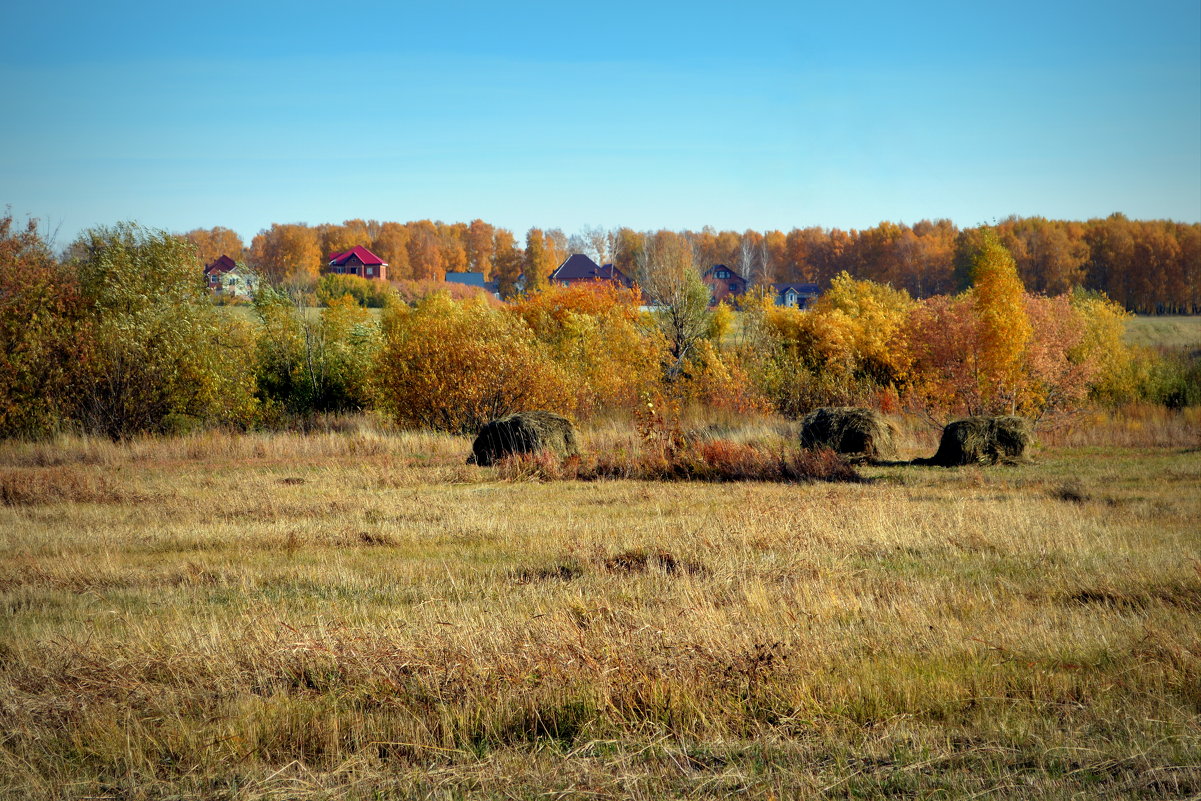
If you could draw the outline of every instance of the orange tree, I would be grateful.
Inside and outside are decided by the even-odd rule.
[[[912,370],[909,398],[916,408],[939,420],[953,415],[1006,412],[1023,414],[1036,420],[1078,407],[1089,397],[1111,401],[1129,399],[1137,392],[1138,378],[1131,352],[1122,340],[1126,312],[1105,297],[1087,293],[1050,297],[1023,293],[1008,302],[1018,306],[1005,317],[989,319],[976,288],[955,297],[937,296],[925,300],[913,311],[907,328]],[[998,340],[988,326],[1000,319],[1017,320],[1018,330],[1011,339]]]
[[[521,317],[477,300],[457,302],[440,293],[420,301],[416,307],[398,306],[384,313],[384,342],[376,374],[380,400],[400,424],[461,433],[473,433],[489,421],[513,412],[538,409],[570,414],[575,404],[570,380]]]

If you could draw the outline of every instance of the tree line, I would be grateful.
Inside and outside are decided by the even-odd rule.
[[[1138,221],[1116,214],[1083,222],[1012,216],[993,225],[962,228],[945,219],[907,224],[888,222],[863,230],[811,227],[780,231],[718,231],[711,227],[677,232],[691,245],[699,265],[727,264],[752,282],[814,282],[825,288],[840,273],[902,289],[918,299],[962,291],[968,285],[970,261],[985,229],[993,230],[1013,258],[1026,289],[1054,296],[1080,288],[1100,292],[1137,313],[1201,314],[1201,225],[1161,220]],[[181,236],[195,244],[206,263],[224,254],[243,261],[276,283],[313,283],[332,253],[363,244],[389,263],[389,278],[399,281],[442,281],[450,271],[475,271],[500,282],[502,293],[511,294],[521,274],[530,289],[538,289],[568,254],[582,251],[601,263],[613,262],[628,275],[635,275],[652,233],[627,228],[586,227],[571,236],[558,229],[531,228],[520,242],[513,232],[480,220],[450,224],[426,220],[403,223],[356,219],[337,224],[275,224],[256,235],[247,248],[237,233],[227,228],[196,229]]]
[[[128,223],[88,230],[58,258],[32,223],[22,228],[9,216],[0,218],[0,436],[41,436],[79,430],[120,439],[144,433],[172,433],[203,426],[255,428],[299,425],[320,414],[370,411],[407,426],[471,433],[495,416],[537,407],[584,419],[692,406],[734,414],[773,413],[795,418],[820,405],[862,405],[917,413],[942,421],[961,414],[1008,412],[1042,418],[1092,403],[1116,405],[1139,401],[1175,406],[1201,405],[1201,361],[1129,347],[1123,340],[1127,312],[1103,295],[1080,289],[1053,296],[1024,288],[1016,260],[996,230],[982,229],[966,260],[966,289],[917,299],[905,289],[839,272],[810,311],[780,307],[762,286],[744,296],[739,314],[724,305],[710,307],[695,244],[687,235],[665,230],[645,237],[632,270],[644,283],[639,291],[607,283],[548,285],[504,305],[481,295],[458,299],[443,291],[406,301],[395,288],[379,282],[384,309],[376,315],[351,294],[330,293],[315,313],[306,287],[266,281],[254,297],[254,321],[213,305],[201,274],[199,250],[180,237]]]

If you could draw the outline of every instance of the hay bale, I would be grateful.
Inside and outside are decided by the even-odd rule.
[[[530,411],[516,413],[490,422],[481,429],[473,444],[473,454],[468,458],[467,463],[488,466],[509,455],[549,451],[563,458],[579,455],[578,437],[573,423],[565,417],[547,411]]]
[[[980,464],[1013,463],[1023,461],[1027,450],[1033,440],[1032,428],[1029,420],[1014,416],[978,416],[952,422],[944,428],[938,450],[932,458],[921,462],[945,467]]]
[[[806,415],[802,422],[801,445],[805,449],[828,448],[838,453],[855,458],[873,460],[887,459],[895,457],[896,426],[877,412],[869,409],[849,407],[822,407]]]

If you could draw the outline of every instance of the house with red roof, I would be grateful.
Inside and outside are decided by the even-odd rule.
[[[702,281],[710,287],[712,306],[732,298],[736,298],[746,292],[748,283],[745,279],[732,269],[723,264],[713,266],[703,274]]]
[[[594,261],[584,254],[572,254],[550,276],[549,281],[567,286],[583,282],[609,281],[617,283],[624,287],[629,288],[633,286],[634,282],[613,264],[597,265]]]
[[[220,288],[222,277],[236,268],[236,262],[227,255],[223,255],[204,267],[204,272],[209,288],[214,290]]]
[[[204,267],[204,272],[208,288],[215,294],[251,297],[258,287],[258,277],[250,270],[244,266],[237,263],[228,255],[223,255]]]
[[[387,280],[387,270],[388,264],[365,247],[355,246],[348,250],[338,253],[331,253],[328,265],[328,272],[336,274],[354,275],[368,279],[381,280]]]

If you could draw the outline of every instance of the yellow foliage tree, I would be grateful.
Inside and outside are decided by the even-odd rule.
[[[196,246],[200,262],[206,265],[223,255],[228,256],[236,261],[241,261],[244,247],[241,237],[236,231],[218,226],[210,229],[195,229],[184,234],[180,237],[191,242]]]
[[[518,411],[538,409],[570,414],[574,397],[568,378],[520,317],[480,300],[456,302],[440,292],[423,300],[415,307],[397,306],[385,314],[384,346],[377,375],[381,399],[400,424],[461,433],[474,433],[491,420]]]
[[[316,282],[323,260],[317,230],[302,224],[272,224],[271,228],[263,231],[254,237],[250,250],[250,265],[270,281],[302,284]]]
[[[591,414],[614,408],[633,408],[642,393],[650,391],[656,385],[666,344],[658,328],[641,324],[640,297],[637,291],[606,283],[590,282],[566,287],[551,285],[541,292],[525,296],[511,307],[511,312],[520,316],[549,351],[562,369],[571,376],[577,395],[576,406],[581,414]]]
[[[1134,399],[1139,390],[1134,351],[1125,341],[1126,323],[1133,315],[1101,293],[1078,290],[1071,295],[1071,304],[1083,322],[1083,332],[1073,357],[1079,361],[1092,360],[1096,365],[1096,372],[1092,382],[1092,396],[1098,400],[1111,403],[1126,402]]]
[[[553,254],[544,234],[541,229],[531,228],[527,233],[526,241],[524,271],[527,292],[534,292],[539,291],[545,287],[551,274],[555,269],[556,265],[553,260]]]
[[[1032,335],[1032,328],[1026,310],[1024,289],[1013,258],[990,229],[983,231],[981,246],[972,263],[971,275],[973,300],[978,321],[977,349],[974,358],[981,399],[986,408],[1016,412],[1023,375],[1024,356]]]
[[[906,292],[869,281],[855,280],[844,272],[834,278],[828,291],[821,296],[811,311],[772,306],[766,310],[766,324],[778,340],[792,347],[811,368],[854,377],[868,378],[882,385],[903,381],[908,369],[904,339],[904,324],[914,303]]]

